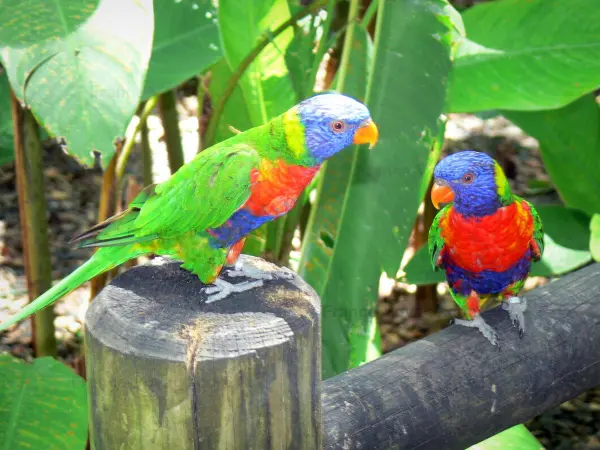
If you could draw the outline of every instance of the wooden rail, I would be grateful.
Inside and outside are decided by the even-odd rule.
[[[112,282],[92,303],[86,317],[86,357],[89,392],[91,442],[94,449],[317,449],[377,449],[462,450],[515,424],[521,423],[600,384],[600,264],[592,265],[528,293],[527,331],[521,340],[505,312],[497,308],[483,315],[498,332],[502,348],[496,349],[475,330],[455,325],[336,377],[320,382],[320,322],[318,296],[301,279],[268,281],[261,287],[206,305],[203,285],[175,262],[158,258],[155,263],[131,269]],[[245,263],[271,270],[265,261],[244,256]]]
[[[527,421],[535,416],[600,384],[600,264],[595,264],[527,293],[526,333],[522,340],[511,325],[506,312],[498,308],[483,314],[485,319],[497,330],[501,341],[501,349],[496,349],[476,330],[458,326],[452,326],[388,354],[377,360],[325,381],[323,391],[324,448],[329,449],[377,449],[462,450],[514,425]]]

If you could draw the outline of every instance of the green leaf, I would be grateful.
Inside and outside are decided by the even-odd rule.
[[[186,80],[199,74],[222,57],[222,53],[218,30],[217,13],[210,0],[155,0],[154,5],[155,31],[151,57],[142,97],[145,99],[174,88]]]
[[[310,78],[312,67],[314,63],[315,56],[313,52],[314,43],[316,38],[316,27],[312,26],[313,16],[310,16],[311,21],[307,31],[304,27],[298,26],[294,26],[294,37],[287,49],[285,56],[285,60],[289,71],[289,75],[293,85],[296,95],[296,100],[298,103],[313,93],[313,89]]]
[[[572,210],[556,205],[540,205],[535,207],[539,214],[543,224],[545,233],[544,235],[545,247],[541,262],[532,263],[531,276],[539,276],[548,277],[561,275],[574,270],[590,262],[592,258],[588,247],[590,242],[589,217],[576,210]],[[423,246],[415,254],[405,267],[405,274],[403,281],[416,285],[432,284],[445,281],[444,273],[440,270],[434,272],[431,266],[427,246]]]
[[[461,40],[456,56],[449,93],[449,111],[454,112],[472,112],[497,108],[521,110],[551,109],[561,107],[600,86],[600,29],[597,25],[600,20],[600,11],[597,0],[548,1],[544,0],[504,0],[479,4],[464,12],[463,17],[468,39]]]
[[[87,438],[87,394],[85,381],[69,368],[50,357],[38,358],[31,364],[25,363],[8,355],[0,355],[0,430],[0,441],[5,449],[23,448],[53,450],[80,450],[84,448]]]
[[[540,442],[534,437],[524,425],[518,425],[510,428],[475,445],[468,448],[467,450],[544,450],[544,448]]]
[[[3,0],[1,5],[2,15],[0,22],[0,46],[19,47],[26,47],[52,39],[58,36],[64,36],[84,23],[94,14],[100,0],[88,0],[84,3],[80,1],[42,1],[28,2],[21,0]]]
[[[38,119],[53,136],[65,136],[70,153],[80,158],[83,163],[94,164],[93,149],[102,152],[104,164],[110,160],[114,152],[113,141],[123,136],[127,125],[137,108],[150,55],[153,30],[152,0],[101,0],[98,4],[77,2],[81,16],[90,17],[82,24],[67,18],[76,17],[72,0],[41,0],[34,3],[38,9],[54,6],[65,20],[61,20],[57,33],[42,43],[35,43],[27,47],[0,47],[0,56],[7,71],[11,85],[19,99],[26,101]],[[37,36],[38,31],[27,26],[29,18],[35,11],[28,2],[22,2],[23,11],[17,18],[21,26],[30,30],[32,36]],[[90,13],[89,8],[96,6],[95,10]]]
[[[324,325],[323,352],[332,360],[329,367],[324,366],[324,378],[368,360],[368,348],[364,348],[372,331],[380,275],[382,269],[393,276],[397,271],[421,200],[420,189],[432,143],[430,138],[438,134],[438,119],[444,107],[446,77],[450,69],[449,46],[450,18],[443,16],[444,1],[380,0],[377,18],[377,32],[367,98],[372,116],[380,131],[380,143],[371,151],[360,147],[353,163],[351,184],[343,203],[338,233],[332,237],[334,243],[321,293],[323,304],[323,323],[338,321],[338,330],[327,330]],[[315,230],[317,237],[321,230]]]
[[[261,125],[295,105],[295,97],[285,60],[285,54],[289,45],[293,38],[293,28],[288,28],[269,44],[250,65],[240,80],[242,90],[253,126]],[[225,55],[230,67],[234,71],[255,46],[265,33],[272,31],[291,17],[286,0],[266,0],[262,1],[246,0],[219,0],[219,23]]]
[[[246,103],[239,85],[237,85],[230,96],[223,112],[220,118],[215,135],[215,141],[206,143],[205,148],[228,138],[232,137],[234,133],[231,128],[242,131],[252,128],[252,124]],[[210,77],[209,92],[213,105],[222,97],[232,73],[226,60],[223,58],[210,68],[211,73]]]
[[[600,214],[594,214],[590,222],[590,249],[592,256],[596,261],[600,261]]]
[[[10,97],[10,88],[7,76],[0,70],[0,166],[7,163],[11,162],[14,158],[13,122],[12,124]]]
[[[545,167],[566,205],[584,211],[590,215],[600,212],[600,136],[600,110],[593,95],[588,95],[560,109],[535,112],[503,111],[503,115],[539,141]]]
[[[324,164],[317,189],[317,199],[312,210],[303,244],[301,259],[299,266],[299,273],[322,297],[328,282],[328,270],[332,261],[336,241],[341,223],[341,218],[351,178],[353,164],[357,156],[358,147],[353,147],[342,152]],[[346,302],[342,297],[330,296],[322,298],[322,318],[323,348],[322,363],[324,377],[328,377],[338,372],[334,343],[344,342],[343,347],[352,354],[352,348],[361,348],[362,359],[366,359],[366,349],[373,331],[348,336],[352,323],[348,320],[357,306],[355,301]],[[343,92],[364,102],[369,70],[371,64],[373,45],[367,32],[363,27],[356,27]],[[346,360],[344,370],[356,365]],[[338,86],[339,76],[333,82]],[[371,327],[377,324],[366,324]],[[369,307],[370,301],[364,305]]]

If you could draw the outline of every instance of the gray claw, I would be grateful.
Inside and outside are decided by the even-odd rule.
[[[517,297],[511,297],[501,304],[503,309],[507,311],[509,315],[511,322],[513,326],[518,326],[519,331],[519,335],[522,339],[525,331],[525,321],[524,312],[527,306],[526,299]]]
[[[468,327],[472,327],[476,328],[489,340],[492,345],[497,346],[499,345],[499,339],[497,334],[491,326],[485,322],[485,320],[477,313],[473,318],[473,320],[454,319],[454,324],[460,325]]]

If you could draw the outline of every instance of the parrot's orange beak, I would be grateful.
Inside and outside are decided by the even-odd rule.
[[[440,209],[440,208],[454,200],[454,193],[450,187],[443,180],[436,179],[433,185],[431,192],[431,199],[433,204],[436,209]]]
[[[368,149],[372,149],[378,140],[378,130],[374,122],[369,118],[356,130],[353,141],[354,144],[370,144]]]

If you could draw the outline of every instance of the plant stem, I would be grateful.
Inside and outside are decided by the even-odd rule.
[[[238,83],[240,79],[244,74],[247,69],[266,46],[275,39],[275,38],[289,27],[306,16],[313,13],[324,6],[328,0],[317,0],[309,6],[299,11],[289,19],[272,32],[265,32],[257,44],[249,53],[239,65],[229,80],[222,96],[219,100],[214,109],[205,136],[204,143],[212,143],[214,139],[218,124],[226,104]]]
[[[30,302],[50,288],[52,284],[51,262],[46,215],[47,210],[44,186],[43,157],[38,125],[30,110],[23,108],[11,89],[11,108],[14,132],[15,164],[21,228],[28,293]],[[52,308],[44,308],[31,317],[31,322],[34,351],[36,356],[56,356],[56,343],[54,321],[54,313]]]
[[[114,214],[116,208],[118,197],[116,193],[117,179],[117,162],[119,159],[123,146],[122,142],[117,145],[116,151],[106,168],[104,172],[99,205],[97,223],[101,222]],[[107,282],[109,273],[105,272],[91,279],[91,284],[90,301],[103,289]]]
[[[360,5],[359,0],[350,0],[350,7],[348,17],[348,25],[346,31],[342,53],[336,88],[339,92],[343,92],[345,80],[349,65],[349,60],[352,47],[353,37],[356,26],[356,20],[358,17],[359,9]]]
[[[184,157],[179,126],[178,114],[176,107],[177,101],[174,89],[159,95],[158,104],[164,132],[170,169],[171,173],[175,173],[184,163]]]
[[[155,96],[149,99],[145,104],[139,117],[139,121],[130,136],[127,137],[124,145],[117,165],[116,174],[118,185],[120,185],[123,178],[128,160],[135,143],[135,138],[145,124],[150,113],[156,105],[159,97]]]
[[[415,252],[424,245],[427,245],[429,230],[436,215],[436,211],[432,204],[430,199],[433,182],[432,178],[425,196],[424,203],[424,208],[423,215],[417,217],[414,229],[414,239],[413,243]],[[418,286],[415,295],[414,303],[409,310],[409,317],[421,317],[423,313],[435,313],[438,308],[438,299],[437,295],[436,284]]]
[[[149,138],[149,131],[146,119],[142,120],[140,113],[140,122],[141,126],[140,131],[141,142],[142,152],[143,176],[143,183],[145,187],[153,183],[153,163],[152,152],[150,147]]]
[[[316,83],[317,73],[324,56],[328,49],[327,43],[332,21],[333,13],[335,5],[338,0],[329,0],[327,8],[327,18],[323,26],[323,32],[318,44],[314,62],[310,75],[309,80],[312,84],[313,91]]]
[[[366,28],[367,28],[376,12],[378,7],[378,0],[372,0],[372,1],[369,5],[361,21],[362,26]]]

